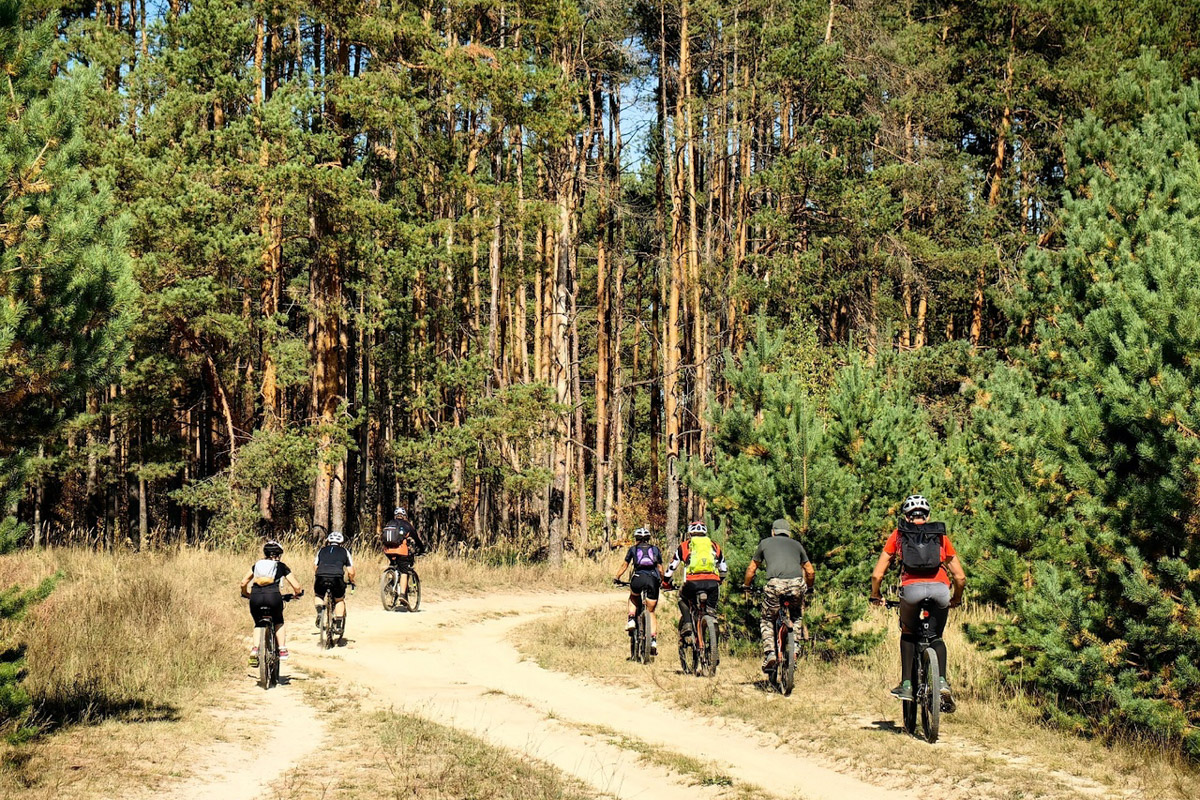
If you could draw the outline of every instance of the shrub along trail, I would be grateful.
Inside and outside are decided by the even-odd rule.
[[[293,665],[310,664],[355,683],[378,704],[426,717],[547,763],[586,782],[601,793],[620,798],[651,797],[666,800],[737,795],[869,800],[907,797],[904,793],[873,786],[782,746],[779,741],[734,721],[716,721],[660,705],[639,691],[589,684],[586,679],[551,672],[523,659],[508,639],[514,630],[541,615],[574,608],[623,602],[615,593],[522,593],[443,600],[429,596],[418,614],[386,613],[363,592],[351,602],[347,646],[325,654],[303,630],[303,615],[289,615],[298,623],[292,630]]]

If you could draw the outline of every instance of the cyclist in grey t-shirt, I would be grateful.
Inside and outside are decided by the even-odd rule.
[[[786,519],[777,519],[772,526],[771,536],[761,541],[745,574],[742,588],[749,589],[760,566],[764,567],[767,579],[761,607],[760,630],[764,652],[763,670],[767,671],[776,665],[773,621],[779,609],[781,597],[790,596],[802,601],[815,582],[815,570],[803,545],[790,537],[790,525]]]

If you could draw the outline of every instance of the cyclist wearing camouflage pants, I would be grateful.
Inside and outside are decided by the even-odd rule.
[[[777,664],[774,637],[774,620],[779,611],[781,598],[790,596],[802,601],[815,582],[815,570],[803,545],[790,537],[790,526],[786,519],[778,519],[772,524],[771,535],[761,541],[744,575],[743,589],[749,589],[760,565],[765,568],[767,578],[761,607],[760,630],[764,652],[763,671],[768,671]]]

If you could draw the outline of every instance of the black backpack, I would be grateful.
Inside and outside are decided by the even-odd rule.
[[[407,538],[404,531],[399,524],[389,523],[383,528],[382,535],[384,546],[390,548],[399,547],[404,541]]]
[[[922,525],[914,525],[902,519],[898,527],[902,568],[905,572],[920,577],[934,577],[942,565],[942,540],[946,532],[944,522],[928,522]]]

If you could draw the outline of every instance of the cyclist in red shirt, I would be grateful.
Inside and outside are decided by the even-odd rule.
[[[965,573],[949,537],[942,534],[940,558],[936,568],[918,571],[905,567],[901,529],[897,527],[889,536],[872,573],[870,602],[875,605],[882,605],[881,583],[892,563],[899,562],[901,566],[900,613],[901,634],[900,647],[902,670],[902,681],[891,693],[899,699],[913,701],[913,691],[911,670],[916,648],[915,630],[920,606],[923,601],[932,600],[935,605],[933,611],[938,637],[933,647],[939,659],[940,687],[944,710],[954,711],[954,703],[949,685],[946,679],[947,655],[945,644],[940,637],[944,630],[950,608],[960,606],[966,580]],[[923,526],[928,520],[931,510],[928,501],[922,495],[911,495],[902,504],[901,513],[908,527]]]

